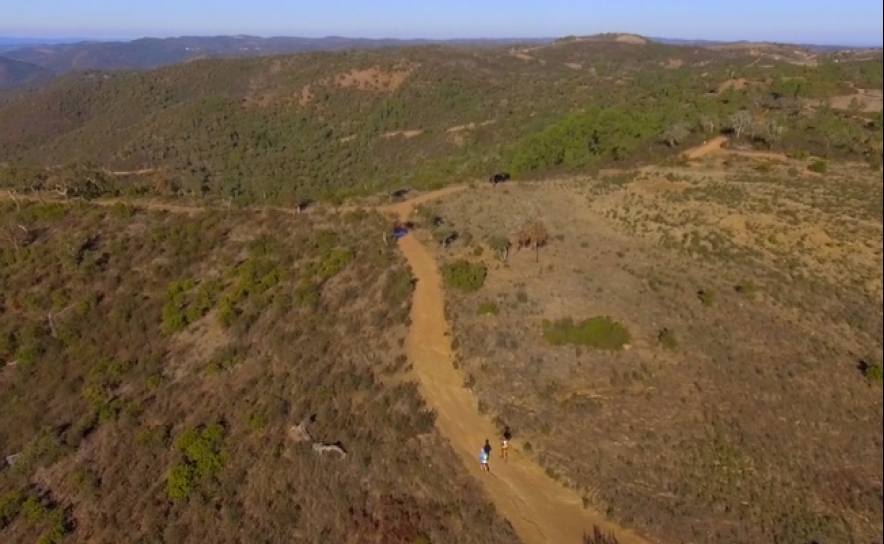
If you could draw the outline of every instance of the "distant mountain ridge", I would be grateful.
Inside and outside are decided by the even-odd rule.
[[[47,69],[33,64],[12,59],[0,55],[0,90],[26,84],[49,80],[54,76],[53,72]]]
[[[392,47],[409,47],[427,45],[470,46],[540,45],[555,42],[557,38],[501,38],[436,40],[432,39],[356,38],[333,36],[318,38],[290,37],[261,37],[245,35],[223,36],[185,36],[169,38],[142,38],[130,41],[74,41],[74,39],[42,40],[38,38],[0,38],[0,50],[4,56],[58,73],[91,69],[108,70],[157,68],[201,58],[234,57],[250,57],[320,51],[359,50]],[[735,42],[652,37],[646,39],[659,44],[701,47],[750,46],[753,42]],[[796,45],[796,47],[819,51],[833,51],[849,47],[817,45]]]
[[[33,44],[16,47],[3,53],[8,57],[47,68],[57,73],[80,69],[150,69],[204,57],[243,57],[318,51],[332,51],[350,49],[369,49],[385,47],[404,47],[425,45],[480,46],[497,46],[520,43],[529,44],[539,44],[551,42],[554,38],[542,39],[467,39],[445,40],[417,39],[374,39],[331,36],[322,38],[231,36],[183,36],[172,38],[143,38],[126,42],[89,42],[50,44]]]

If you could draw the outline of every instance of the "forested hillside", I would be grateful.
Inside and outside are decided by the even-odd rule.
[[[553,45],[519,49],[459,49],[436,46],[227,60],[202,60],[151,71],[71,74],[35,91],[8,93],[0,98],[0,160],[7,162],[2,182],[24,188],[40,183],[72,186],[91,178],[90,192],[157,187],[161,192],[231,198],[238,202],[353,194],[404,185],[425,186],[485,176],[503,169],[521,177],[584,170],[662,158],[721,131],[732,132],[739,145],[837,157],[880,161],[882,64],[880,53],[850,59],[806,53],[794,59],[752,50],[667,46],[634,39],[563,40]],[[74,163],[94,174],[75,178],[65,173]],[[132,180],[111,172],[147,171]]]
[[[48,80],[53,75],[51,71],[36,65],[12,59],[4,56],[0,56],[0,90],[17,86],[35,83]]]

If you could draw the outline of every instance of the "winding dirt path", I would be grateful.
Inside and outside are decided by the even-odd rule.
[[[490,474],[480,473],[477,454],[487,438],[496,446],[499,441],[498,431],[489,419],[478,414],[477,399],[463,385],[463,378],[454,367],[449,326],[445,318],[442,279],[434,258],[413,233],[398,240],[398,245],[417,279],[411,313],[412,322],[406,340],[405,348],[419,381],[423,396],[437,414],[436,424],[469,469],[474,472],[500,513],[509,520],[525,544],[581,544],[583,535],[592,533],[595,525],[606,533],[614,533],[620,544],[645,544],[649,541],[606,520],[603,515],[583,507],[583,500],[579,495],[555,482],[534,461],[512,450],[507,464],[492,457]],[[411,200],[379,207],[380,211],[396,214],[403,222],[409,219],[416,205],[466,189],[463,185],[421,195]]]

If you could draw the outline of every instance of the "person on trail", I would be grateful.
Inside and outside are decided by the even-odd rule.
[[[483,447],[483,451],[490,457],[492,451],[492,447],[488,439],[486,439]]]
[[[483,447],[480,451],[479,458],[481,470],[484,472],[490,472],[489,461],[489,453]]]
[[[501,439],[501,450],[500,457],[506,462],[508,458],[509,437],[510,438],[509,432],[505,432]]]

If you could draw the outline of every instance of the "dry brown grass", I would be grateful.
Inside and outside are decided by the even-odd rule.
[[[858,89],[858,93],[834,97],[830,101],[831,107],[836,109],[847,110],[852,108],[854,103],[856,103],[860,112],[881,112],[884,105],[884,93],[880,90],[870,89],[872,90]]]
[[[391,138],[401,136],[407,139],[413,138],[418,136],[422,134],[424,130],[418,129],[412,129],[414,130],[409,130],[393,131],[382,134],[381,137],[386,138]]]
[[[648,40],[642,37],[637,35],[627,34],[618,35],[618,36],[613,40],[620,43],[624,43],[636,45],[646,45],[648,42]]]
[[[596,180],[507,185],[459,194],[434,207],[449,225],[472,241],[436,253],[441,261],[462,257],[485,261],[490,271],[484,287],[474,295],[450,294],[448,303],[464,381],[479,394],[481,409],[515,430],[515,448],[535,455],[553,476],[584,493],[589,504],[666,541],[704,539],[710,543],[870,541],[881,538],[882,397],[857,369],[859,360],[879,362],[882,345],[882,199],[879,174],[857,165],[832,165],[825,176],[809,175],[806,161],[769,162],[759,158],[714,154],[688,167],[663,167]],[[606,353],[579,347],[551,347],[544,341],[540,321],[608,315],[628,327],[632,338],[626,350]],[[508,234],[530,219],[541,219],[552,236],[537,265],[529,254],[518,253],[502,264],[482,241],[490,234]],[[497,312],[477,314],[480,303],[493,303]]]
[[[334,76],[331,81],[336,85],[343,88],[353,88],[363,91],[375,91],[391,93],[398,89],[406,80],[411,73],[413,68],[408,67],[389,70],[385,70],[378,67],[374,67],[366,69],[356,69]]]

